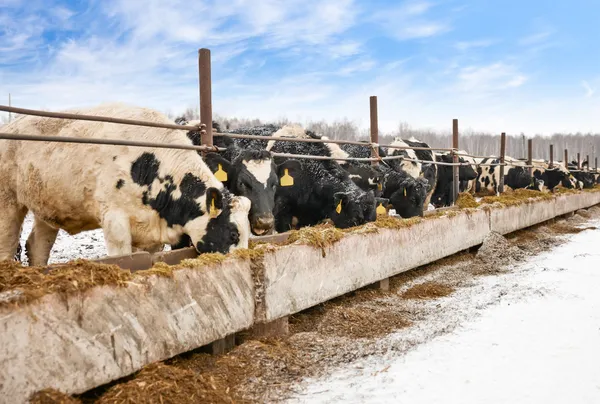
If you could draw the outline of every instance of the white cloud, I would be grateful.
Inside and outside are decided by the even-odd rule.
[[[541,43],[548,39],[552,33],[551,31],[541,31],[543,32],[538,32],[522,38],[519,40],[519,44],[524,46],[528,46],[540,44]]]
[[[456,88],[460,91],[471,94],[484,94],[519,87],[527,81],[527,77],[523,74],[514,66],[499,62],[492,64],[481,66],[469,66],[460,69],[458,73],[458,83]]]
[[[478,48],[485,48],[490,46],[497,42],[497,41],[490,39],[480,39],[482,40],[464,41],[457,42],[454,46],[456,49],[463,52]]]
[[[590,98],[595,94],[595,91],[590,85],[587,81],[583,80],[581,84],[584,89],[585,89],[586,93],[585,97]]]
[[[451,27],[448,22],[428,16],[427,15],[428,11],[434,7],[433,3],[425,1],[416,0],[407,2],[393,9],[384,9],[373,14],[373,21],[382,26],[395,38],[399,40],[403,40],[432,37],[450,31]]]

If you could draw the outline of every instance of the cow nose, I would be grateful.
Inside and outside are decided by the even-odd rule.
[[[274,218],[271,214],[267,216],[262,216],[258,218],[257,218],[256,222],[255,227],[266,229],[270,229],[274,224]]]

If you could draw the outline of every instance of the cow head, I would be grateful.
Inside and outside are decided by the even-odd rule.
[[[248,248],[249,227],[248,215],[250,208],[250,199],[240,196],[232,197],[228,191],[222,192],[216,188],[211,187],[206,190],[206,214],[190,221],[183,226],[183,230],[186,236],[175,248],[180,248],[184,246],[185,240],[189,240],[189,244],[195,247],[198,253],[220,252],[224,254],[238,248]]]
[[[384,181],[384,192],[383,197],[388,198],[392,206],[401,217],[406,218],[417,216],[423,216],[424,203],[427,197],[428,181],[421,177],[416,179],[406,175],[405,173],[400,173],[393,171],[386,174]]]
[[[278,166],[274,162],[269,151],[263,150],[249,150],[243,150],[231,163],[217,153],[210,153],[204,158],[207,164],[218,179],[223,182],[234,195],[243,196],[249,199],[251,203],[249,217],[251,230],[254,235],[263,235],[271,233],[274,227],[274,221],[273,210],[276,190],[282,176],[287,175],[285,170],[292,171],[300,169],[300,163],[295,160],[288,160]]]
[[[350,178],[358,187],[365,191],[371,190],[377,195],[381,194],[382,188],[383,172],[376,167],[362,164],[349,164],[341,166],[348,172]]]
[[[374,193],[371,191],[359,193],[350,191],[351,192],[338,192],[333,195],[334,201],[333,210],[330,216],[336,228],[347,228],[361,225],[367,222],[376,221],[376,203]]]

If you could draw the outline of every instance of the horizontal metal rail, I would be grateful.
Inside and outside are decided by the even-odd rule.
[[[179,144],[145,142],[114,139],[84,138],[69,137],[32,135],[18,134],[13,134],[0,132],[0,139],[10,140],[31,141],[70,143],[93,144],[141,147],[177,149],[200,151],[220,151],[225,149],[214,147]]]
[[[139,126],[181,130],[200,130],[206,127],[206,124],[190,125],[167,124],[145,121],[116,118],[103,116],[88,115],[62,112],[54,112],[12,107],[13,106],[0,105],[0,111],[25,115],[29,115],[60,119],[79,120],[112,123]],[[428,150],[451,151],[454,149],[441,148],[407,147],[402,146],[382,145],[357,141],[343,140],[319,139],[294,138],[286,137],[257,136],[229,133],[213,133],[213,136],[220,136],[243,139],[258,139],[262,140],[313,143],[347,144],[360,145],[371,147],[386,147],[396,149]]]
[[[61,119],[78,120],[112,123],[130,125],[170,129],[183,130],[200,130],[206,126],[203,124],[195,125],[187,125],[167,124],[145,121],[116,118],[101,116],[87,115],[59,112],[53,112],[36,110],[12,107],[4,105],[0,105],[0,111],[10,112],[19,114]]]

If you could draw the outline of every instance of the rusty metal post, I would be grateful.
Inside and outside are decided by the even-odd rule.
[[[581,170],[581,157],[579,151],[577,154],[577,170]]]
[[[459,145],[458,119],[453,119],[452,140],[452,147],[454,150],[452,153],[453,163],[457,164],[459,161],[456,151],[458,151]],[[455,165],[452,170],[453,173],[452,200],[453,205],[455,205],[458,199],[459,191],[459,166]]]
[[[203,48],[199,50],[198,62],[199,60],[199,84],[200,106],[200,122],[206,125],[205,132],[202,132],[202,138],[201,136],[202,145],[209,146],[213,146],[212,125],[212,101],[211,78],[211,60],[210,49]]]
[[[528,154],[527,165],[531,166],[533,163],[532,160],[532,156],[533,146],[532,139],[528,139]],[[533,175],[533,168],[531,167],[528,170],[530,175]]]
[[[504,191],[504,165],[505,161],[506,139],[506,135],[503,131],[501,134],[500,155],[500,175],[499,184],[497,192],[499,193],[503,193]]]
[[[553,166],[553,146],[551,143],[550,148],[550,153],[549,164],[549,168],[552,168]]]
[[[564,151],[564,163],[565,169],[568,169],[568,151],[566,148]]]
[[[595,170],[597,173],[598,169],[598,159],[599,158],[595,157]]]
[[[370,96],[370,139],[371,143],[378,145],[378,115],[377,100],[377,96]],[[378,146],[371,146],[371,158],[379,158],[379,153]],[[370,165],[375,166],[379,165],[378,161],[374,161]]]
[[[585,161],[587,164],[587,169],[589,172],[590,168],[590,164],[589,155],[586,155],[586,159]]]

